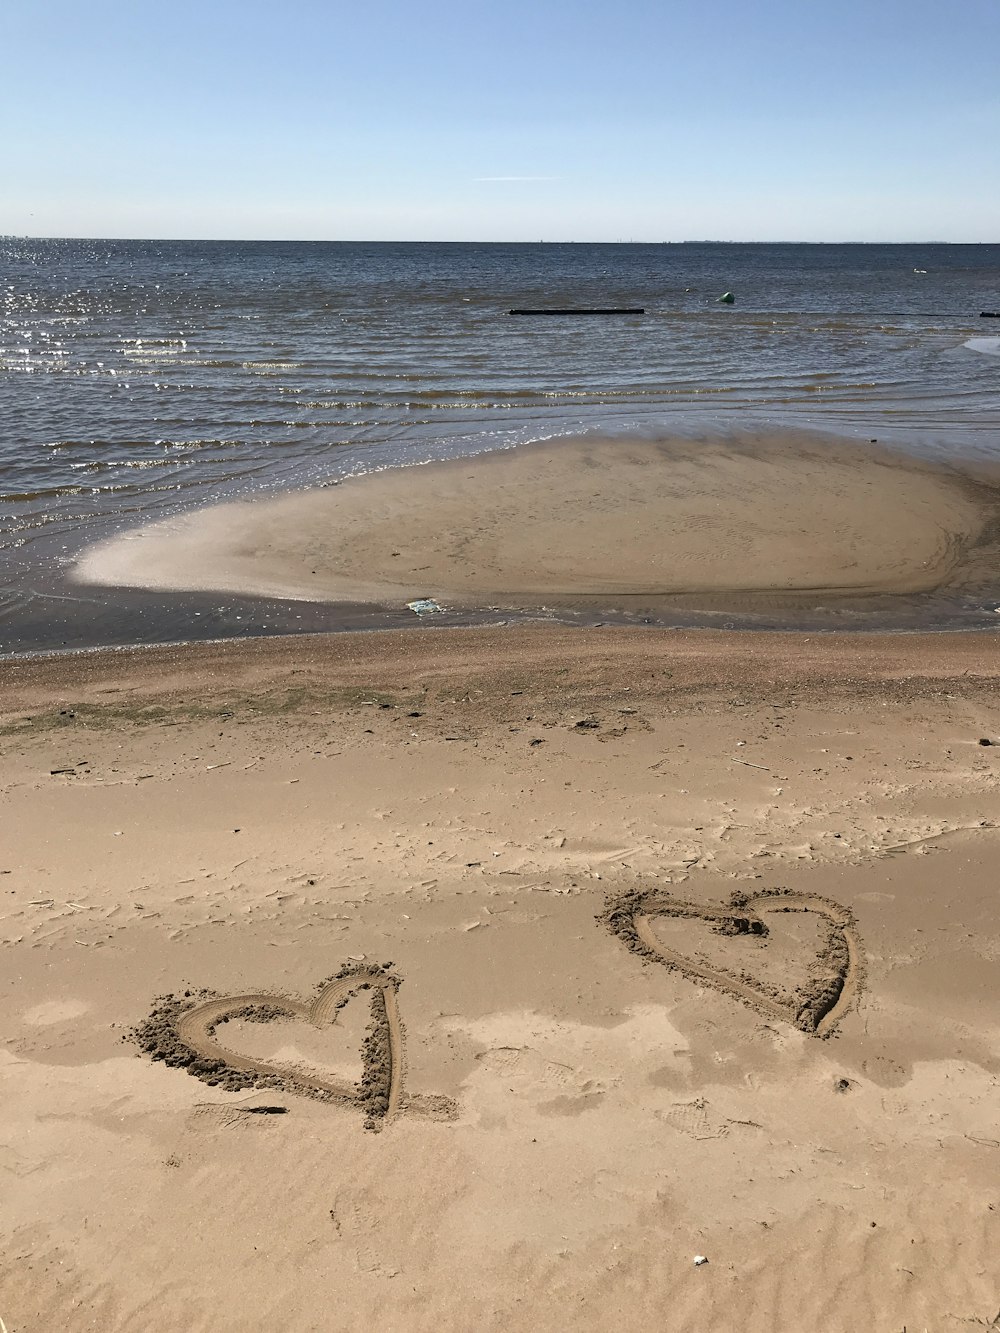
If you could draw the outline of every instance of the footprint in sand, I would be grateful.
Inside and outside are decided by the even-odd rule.
[[[721,1138],[729,1134],[729,1121],[714,1114],[704,1098],[698,1098],[693,1101],[675,1103],[666,1111],[659,1113],[659,1117],[676,1129],[694,1139],[703,1140]]]

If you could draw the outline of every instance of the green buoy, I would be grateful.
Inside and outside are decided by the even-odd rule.
[[[717,303],[723,303],[729,305],[735,304],[735,297],[731,292],[727,291],[717,299]]]

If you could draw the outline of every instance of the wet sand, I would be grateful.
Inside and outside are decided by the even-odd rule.
[[[0,1023],[1,1315],[8,1329],[223,1330],[380,1326],[412,1329],[669,1327],[672,1333],[785,1333],[988,1326],[999,1304],[994,1258],[1000,1238],[1000,1006],[996,991],[999,744],[998,635],[798,636],[536,627],[375,633],[0,662],[3,848],[0,862],[0,936],[7,1000]],[[129,1036],[173,1003],[169,1064]]]
[[[84,552],[73,577],[80,583],[166,589],[215,590],[308,600],[396,605],[428,595],[457,608],[564,606],[595,600],[610,607],[636,597],[680,604],[735,608],[916,595],[995,579],[994,529],[1000,502],[998,486],[952,468],[884,450],[787,433],[768,437],[744,436],[721,441],[561,440],[456,461],[392,470],[303,493],[212,507],[125,534]]]

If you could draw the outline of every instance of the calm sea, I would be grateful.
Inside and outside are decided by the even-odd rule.
[[[982,310],[1000,310],[1000,246],[752,245],[702,243],[645,245],[150,242],[0,238],[0,651],[325,626],[324,609],[274,605],[249,609],[224,599],[172,599],[142,593],[84,599],[60,578],[79,547],[120,527],[254,491],[311,485],[339,475],[595,429],[670,433],[785,424],[898,443],[921,452],[1000,459],[1000,322],[979,318]],[[558,320],[509,317],[510,306],[644,305],[644,317]],[[733,307],[716,303],[726,290],[736,295]]]

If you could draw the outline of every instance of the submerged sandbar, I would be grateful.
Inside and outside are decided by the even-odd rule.
[[[430,594],[457,606],[546,603],[597,596],[706,597],[751,606],[755,597],[844,596],[922,593],[960,581],[1000,505],[998,488],[946,466],[881,449],[786,432],[718,440],[615,438],[559,439],[469,458],[384,471],[315,490],[214,506],[128,532],[84,551],[73,576],[83,583],[178,590],[215,590],[315,601],[395,603]]]

